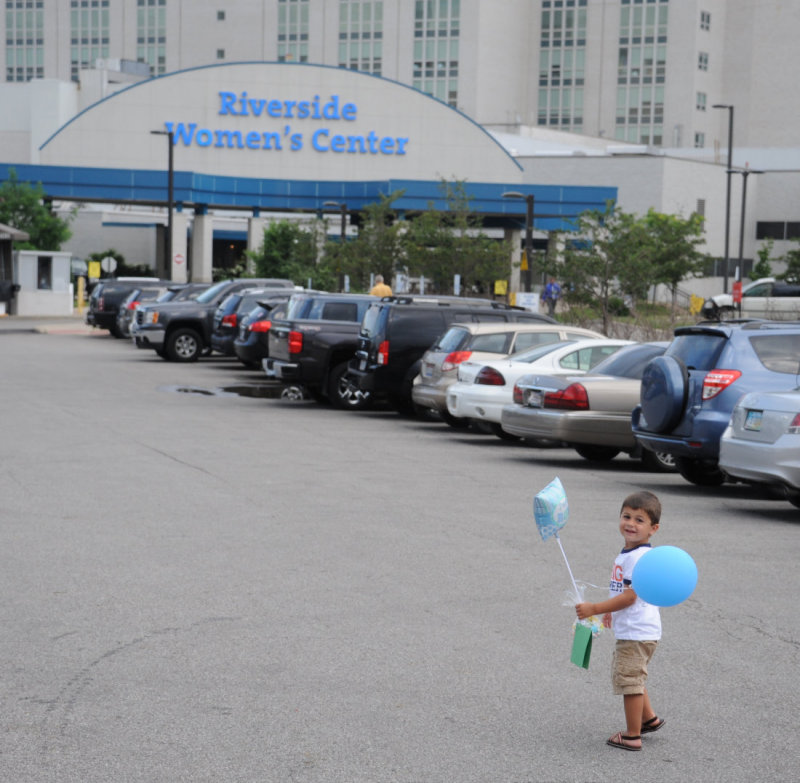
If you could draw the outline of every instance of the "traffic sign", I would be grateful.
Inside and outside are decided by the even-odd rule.
[[[111,256],[105,256],[101,261],[101,267],[103,271],[110,274],[117,270],[117,262],[115,258]]]

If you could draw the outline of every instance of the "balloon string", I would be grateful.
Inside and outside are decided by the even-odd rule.
[[[581,594],[578,588],[570,566],[558,533],[557,532],[554,534],[563,555],[576,596],[580,599]]]

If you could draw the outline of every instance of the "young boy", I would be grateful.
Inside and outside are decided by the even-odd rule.
[[[659,730],[666,722],[658,717],[652,708],[646,687],[647,669],[661,635],[661,626],[659,609],[637,597],[631,586],[633,569],[640,557],[650,550],[650,539],[660,526],[661,504],[652,492],[640,491],[631,494],[623,501],[618,528],[625,542],[622,550],[615,560],[610,583],[610,598],[598,603],[585,602],[575,605],[579,620],[602,613],[605,627],[613,627],[616,643],[612,664],[612,680],[615,694],[623,696],[626,721],[626,733],[618,732],[606,741],[609,746],[631,751],[642,750],[641,734]]]

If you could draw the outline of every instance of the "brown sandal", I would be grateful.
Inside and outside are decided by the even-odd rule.
[[[658,716],[654,716],[654,717],[642,723],[641,732],[642,734],[647,733],[654,732],[660,729],[664,725],[666,721],[663,719],[659,719]]]
[[[607,740],[607,745],[629,751],[642,751],[642,746],[633,746],[625,743],[628,741],[641,740],[641,735],[630,736],[624,735],[619,732]]]

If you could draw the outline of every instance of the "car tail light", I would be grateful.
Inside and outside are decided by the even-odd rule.
[[[221,323],[224,326],[235,328],[237,325],[237,313],[227,315],[223,316]]]
[[[589,402],[585,387],[578,383],[574,383],[564,389],[556,392],[545,393],[543,401],[543,407],[567,410],[589,410]]]
[[[290,331],[288,337],[288,348],[290,354],[299,353],[302,351],[303,345],[303,333],[296,331]]]
[[[104,299],[101,295],[98,300],[98,308],[96,308],[100,311],[104,310]]]
[[[442,371],[447,372],[456,369],[457,365],[469,359],[472,353],[471,351],[452,351],[445,359],[442,365]]]
[[[130,310],[135,310],[136,308],[140,303],[139,301],[133,301],[128,304],[127,309]]]
[[[738,379],[742,375],[741,371],[736,370],[714,369],[707,373],[703,381],[702,396],[702,400],[712,399],[718,395]]]
[[[495,369],[490,367],[483,367],[478,373],[474,381],[475,384],[501,386],[505,385],[505,380],[502,374]]]
[[[389,341],[385,340],[380,345],[378,349],[377,360],[377,365],[387,365],[389,357]]]
[[[270,331],[271,327],[271,320],[261,320],[249,324],[248,328],[252,332],[262,333],[266,333]]]
[[[513,389],[513,402],[517,404],[524,405],[524,394],[523,390],[516,383]]]
[[[794,416],[787,429],[787,434],[800,434],[800,412]]]

